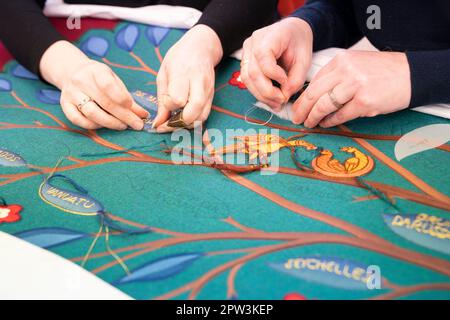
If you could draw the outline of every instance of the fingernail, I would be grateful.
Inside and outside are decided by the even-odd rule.
[[[128,127],[128,126],[124,124],[119,126],[119,130],[123,131],[127,129]]]
[[[144,122],[141,120],[137,120],[132,123],[132,128],[135,130],[142,130],[144,126]]]
[[[173,129],[166,125],[168,124],[165,123],[163,124],[162,124],[156,128],[156,132],[159,133],[166,133],[172,131]]]

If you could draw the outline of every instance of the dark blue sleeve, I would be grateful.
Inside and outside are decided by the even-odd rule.
[[[410,105],[410,107],[415,107],[429,104],[444,103],[450,103],[450,50],[439,50],[435,51],[410,51],[406,53],[410,67],[412,94]]]
[[[353,8],[352,0],[309,0],[305,5],[291,15],[306,21],[312,28],[314,40],[314,51],[332,47],[348,48],[354,44],[363,37],[357,22]]]

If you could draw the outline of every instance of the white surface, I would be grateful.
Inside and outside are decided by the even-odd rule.
[[[17,238],[0,231],[0,300],[23,299],[49,299],[53,300],[80,299],[91,300],[95,299],[104,300],[128,300],[132,298],[75,264],[46,250],[40,248]]]
[[[134,8],[97,5],[76,5],[66,4],[61,0],[47,0],[44,9],[44,15],[51,17],[92,17],[106,19],[118,19],[159,26],[177,28],[190,28],[200,19],[201,12],[193,8],[179,6],[157,5]]]

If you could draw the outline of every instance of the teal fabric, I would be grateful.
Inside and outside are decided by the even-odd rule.
[[[339,151],[340,147],[354,146],[374,160],[375,168],[361,179],[385,194],[387,199],[378,198],[354,178],[337,179],[297,168],[288,147],[275,152],[284,171],[270,176],[260,172],[236,173],[205,165],[173,165],[164,149],[176,146],[170,135],[160,135],[147,132],[98,130],[96,136],[70,124],[61,111],[57,90],[21,72],[16,62],[9,63],[0,77],[0,150],[16,156],[15,161],[0,161],[0,194],[9,205],[17,204],[23,207],[19,221],[8,222],[0,217],[0,231],[14,234],[80,265],[102,224],[112,227],[109,244],[130,271],[128,275],[108,248],[104,229],[84,267],[136,299],[170,298],[231,299],[281,299],[285,298],[334,299],[396,298],[407,299],[450,299],[449,219],[450,197],[449,144],[410,156],[398,162],[394,154],[394,147],[399,137],[419,127],[435,124],[449,124],[448,120],[410,111],[354,121],[346,125],[352,132],[343,134],[342,128],[313,131],[274,117],[265,127],[239,117],[246,114],[255,101],[248,91],[233,85],[240,64],[231,58],[218,67],[214,108],[205,126],[208,130],[247,129],[263,130],[287,138],[301,132],[308,133],[302,139],[320,148],[331,150],[339,161],[344,162],[350,155]],[[116,65],[141,67],[133,55],[140,57],[149,68],[157,72],[160,65],[154,46],[164,55],[173,43],[182,36],[183,31],[122,23],[113,31],[91,30],[81,38],[78,45],[95,59],[114,63],[113,69],[125,83],[130,91],[156,92],[155,75],[148,71],[125,68]],[[58,206],[50,195],[45,202],[38,192],[45,183],[97,205],[104,209],[96,214],[80,215],[80,206],[63,200]],[[380,289],[369,290],[363,280],[369,266],[378,266],[383,280]],[[300,146],[296,154],[310,167],[311,154]],[[412,184],[397,167],[388,166],[389,160],[417,177]],[[256,110],[248,116],[265,122],[269,115],[264,111]],[[56,166],[56,171],[69,179],[44,180]],[[235,143],[227,136],[228,140],[212,142],[216,148]],[[417,222],[412,229],[397,224],[408,220]],[[148,227],[152,230],[141,234],[131,232]],[[74,181],[79,189],[66,181]],[[66,126],[62,127],[50,115]],[[199,149],[189,150],[199,155]],[[22,100],[24,108],[14,96]],[[374,149],[366,149],[368,142]],[[115,152],[126,148],[123,154]]]

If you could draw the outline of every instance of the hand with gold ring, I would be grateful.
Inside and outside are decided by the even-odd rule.
[[[144,123],[142,119],[148,117],[148,112],[137,104],[132,98],[125,85],[119,78],[107,65],[88,58],[84,53],[67,41],[58,41],[49,47],[41,58],[40,69],[42,76],[49,82],[61,89],[61,103],[62,109],[68,119],[77,126],[87,129],[95,129],[103,127],[118,130],[125,130],[128,126],[136,130],[142,130]]]
[[[311,82],[306,90],[293,105],[293,123],[298,124],[304,123],[305,127],[312,128],[318,125],[322,127],[332,127],[360,117],[371,117],[381,114],[385,114],[401,110],[409,105],[411,97],[411,86],[409,66],[405,53],[389,52],[344,51],[323,67]]]

